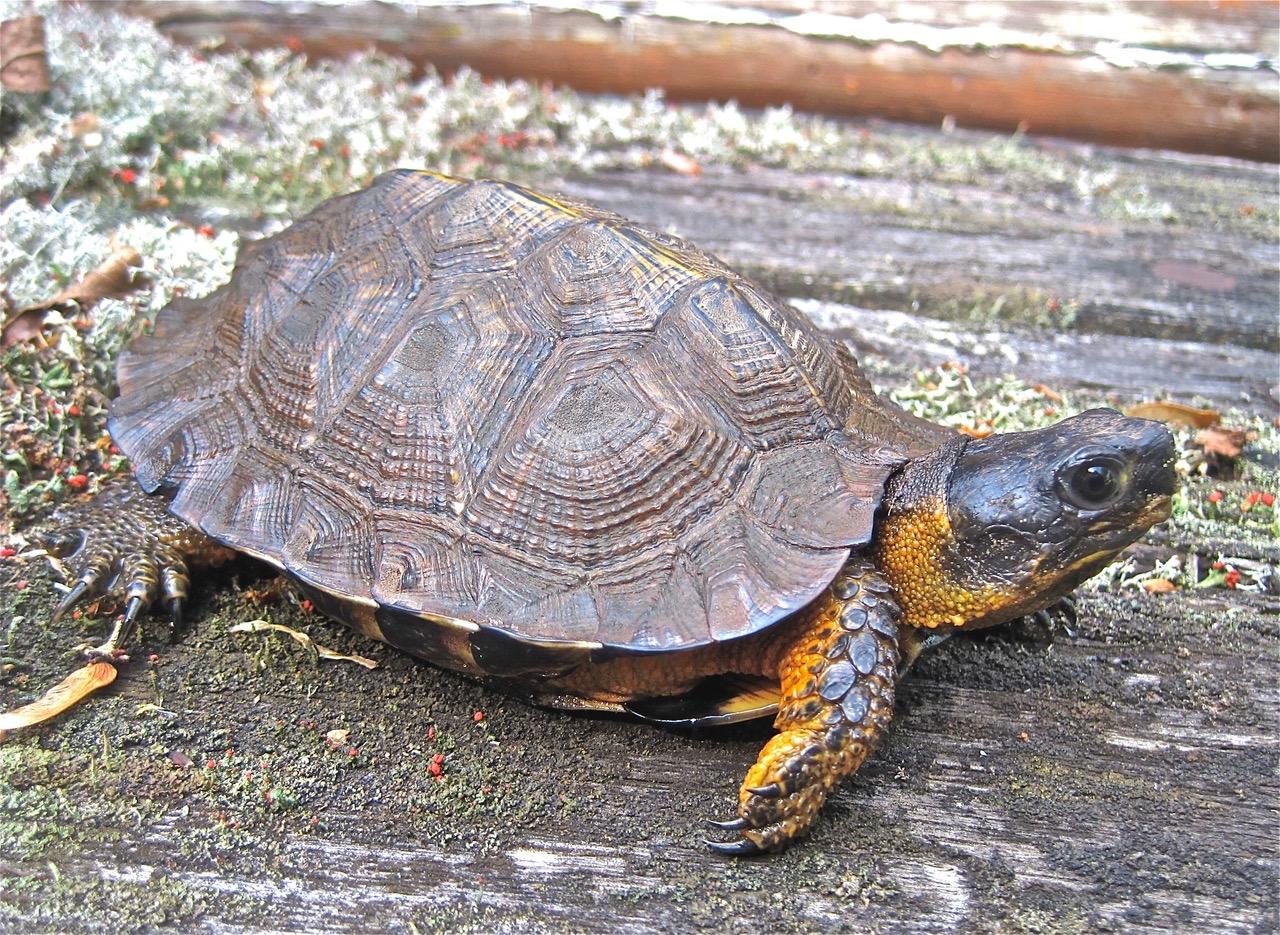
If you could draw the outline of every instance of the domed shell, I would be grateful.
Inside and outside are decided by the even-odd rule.
[[[818,332],[807,319],[691,245],[591,207],[547,197],[512,184],[398,170],[380,177],[367,189],[327,202],[281,233],[243,247],[232,280],[205,299],[174,301],[122,355],[110,429],[146,489],[174,488],[173,512],[220,541],[274,563],[319,589],[417,618],[433,618],[554,649],[567,645],[634,651],[686,649],[759,631],[810,601],[830,582],[854,546],[867,542],[885,478],[901,462],[935,446],[937,430],[876,397],[848,351]]]

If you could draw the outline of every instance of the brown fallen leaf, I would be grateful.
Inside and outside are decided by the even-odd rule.
[[[1170,401],[1153,401],[1135,405],[1125,409],[1124,414],[1132,417],[1156,420],[1194,428],[1207,428],[1220,422],[1220,414],[1214,409],[1201,409]]]
[[[663,166],[672,171],[682,175],[695,176],[702,174],[702,169],[699,163],[691,157],[674,149],[666,148],[659,154],[659,160]]]
[[[1143,588],[1149,593],[1168,593],[1176,591],[1177,587],[1175,583],[1167,579],[1153,579],[1143,583]]]
[[[0,84],[6,91],[20,93],[42,93],[48,91],[50,86],[45,37],[44,20],[42,16],[27,16],[0,22]]]
[[[0,735],[7,731],[31,726],[47,720],[67,710],[94,691],[114,681],[117,673],[115,666],[108,662],[99,661],[88,664],[73,672],[61,682],[51,688],[40,698],[28,705],[0,714]]]
[[[1220,426],[1215,426],[1199,430],[1194,437],[1194,444],[1202,448],[1205,454],[1225,458],[1236,458],[1240,456],[1242,449],[1248,438],[1247,431]]]
[[[255,620],[233,625],[229,632],[249,632],[278,631],[286,634],[305,647],[314,648],[320,658],[338,661],[349,661],[370,669],[378,668],[379,663],[367,657],[354,654],[346,655],[314,642],[309,635],[284,625],[262,620]]]
[[[331,746],[341,746],[347,744],[350,734],[350,729],[333,729],[325,733],[325,739]]]
[[[7,317],[0,331],[0,347],[6,349],[18,343],[31,340],[40,334],[45,313],[52,309],[76,306],[84,312],[104,298],[121,298],[145,284],[145,279],[134,270],[142,264],[141,254],[132,247],[119,247],[109,258],[78,281],[61,291],[51,299],[22,308]]]

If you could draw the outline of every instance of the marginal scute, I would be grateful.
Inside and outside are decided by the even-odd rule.
[[[368,189],[327,202],[283,232],[243,247],[232,281],[202,300],[177,300],[122,354],[110,429],[148,489],[174,488],[173,511],[221,541],[287,568],[315,588],[387,610],[384,631],[422,654],[442,653],[480,670],[551,670],[585,654],[684,650],[755,633],[814,600],[838,573],[851,547],[866,541],[888,474],[937,440],[935,431],[876,398],[852,357],[797,312],[684,241],[604,211],[497,181],[465,182],[426,172],[400,171],[381,176]],[[416,633],[447,626],[478,629],[480,653]]]

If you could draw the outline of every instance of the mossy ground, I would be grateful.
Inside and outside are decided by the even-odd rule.
[[[510,870],[498,857],[532,841],[585,841],[679,855],[608,891],[617,913],[683,928],[802,930],[832,925],[813,905],[847,904],[888,925],[913,913],[912,868],[944,855],[962,870],[979,927],[1002,931],[1085,931],[1099,924],[1098,891],[1143,917],[1152,887],[1176,887],[1259,912],[1250,861],[1160,863],[1139,853],[1142,828],[1192,820],[1198,808],[1159,780],[1061,762],[1051,730],[1003,756],[1004,775],[988,795],[1005,814],[1033,823],[1066,806],[1118,815],[1120,862],[1065,842],[1053,855],[1054,873],[1093,889],[1028,883],[1006,861],[924,843],[889,812],[853,805],[880,788],[927,800],[937,774],[908,741],[975,726],[923,713],[939,684],[1015,694],[1036,686],[1069,698],[1079,722],[1103,723],[1116,696],[1154,720],[1168,707],[1208,725],[1265,725],[1272,716],[1236,684],[1256,643],[1273,653],[1276,511],[1249,494],[1277,492],[1280,449],[1274,422],[1252,411],[1226,417],[1257,434],[1230,478],[1216,477],[1182,432],[1184,486],[1173,525],[1139,562],[1120,566],[1084,596],[1087,625],[1056,654],[1006,634],[959,642],[923,662],[903,702],[903,727],[832,808],[810,844],[764,865],[710,860],[690,829],[698,816],[725,811],[738,774],[768,731],[758,725],[698,737],[535,709],[362,640],[284,596],[265,595],[261,569],[246,560],[204,579],[176,644],[154,617],[116,684],[53,723],[8,739],[0,749],[0,924],[7,928],[160,929],[214,918],[231,927],[280,925],[281,895],[300,880],[330,871],[331,856],[387,845]],[[142,252],[152,284],[125,300],[104,300],[88,316],[51,314],[44,346],[19,344],[3,354],[4,544],[18,553],[0,560],[0,707],[26,703],[77,665],[75,647],[104,633],[108,619],[91,614],[47,624],[57,593],[40,561],[25,558],[23,534],[65,499],[126,468],[103,433],[120,345],[174,295],[206,293],[225,278],[240,240],[396,164],[548,182],[563,173],[678,166],[672,152],[709,166],[759,164],[889,179],[998,177],[1009,191],[1050,202],[1060,191],[1086,192],[1100,215],[1177,223],[1177,194],[1017,138],[850,126],[778,111],[674,107],[656,97],[601,100],[518,83],[410,78],[403,64],[379,59],[316,65],[284,52],[210,58],[172,47],[147,26],[87,8],[45,5],[57,88],[43,103],[6,103],[0,267],[15,306],[46,298],[126,243]],[[918,413],[967,428],[1008,430],[1046,423],[1101,400],[1069,398],[1010,379],[975,387],[957,366],[894,379],[886,388]],[[451,891],[399,911],[331,894],[338,919],[421,931],[576,927],[546,905],[487,902],[479,880],[474,898]],[[927,313],[1007,327],[1069,328],[1071,311],[1038,294],[975,291]],[[231,625],[260,617],[305,630],[320,644],[378,659],[377,671],[321,660],[281,634],[231,634]],[[1160,693],[1134,688],[1128,671],[1073,650],[1076,642],[1157,657]],[[1228,192],[1210,223],[1231,234],[1275,230],[1275,205],[1237,206]],[[1222,781],[1254,795],[1274,756],[1264,751],[1220,763]],[[1177,666],[1206,650],[1229,657],[1241,670]],[[106,861],[111,854],[137,854],[134,875],[121,876]],[[1162,575],[1181,588],[1174,596],[1148,594],[1142,585]],[[261,882],[228,896],[210,878]],[[594,877],[586,870],[557,881],[590,889]]]

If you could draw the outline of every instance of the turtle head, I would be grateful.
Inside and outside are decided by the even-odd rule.
[[[1103,567],[1154,524],[1168,518],[1175,480],[1173,438],[1160,423],[1125,417],[1112,410],[1096,408],[1044,429],[993,436],[979,440],[958,439],[931,455],[908,465],[890,479],[875,544],[878,563],[898,594],[907,623],[927,628],[988,626],[1045,608]]]

